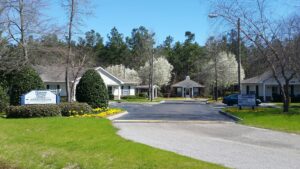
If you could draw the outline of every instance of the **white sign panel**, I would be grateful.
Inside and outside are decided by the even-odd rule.
[[[238,106],[247,106],[251,107],[256,106],[256,99],[255,95],[238,95]]]
[[[21,104],[53,104],[57,104],[57,94],[56,96],[53,92],[46,90],[34,90],[22,96],[23,97],[21,102],[24,102]]]

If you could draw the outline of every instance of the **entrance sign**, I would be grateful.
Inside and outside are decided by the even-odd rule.
[[[240,94],[242,95],[238,95],[238,105],[241,109],[242,106],[249,107],[255,108],[253,107],[256,106],[256,96],[254,95],[248,95]]]
[[[33,90],[28,93],[21,96],[21,105],[34,104],[59,104],[60,100],[60,97],[49,90]]]

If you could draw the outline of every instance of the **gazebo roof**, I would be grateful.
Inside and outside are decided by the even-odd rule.
[[[206,87],[202,85],[192,80],[191,80],[189,76],[186,76],[186,79],[177,83],[172,85],[171,87],[181,87],[188,88],[197,87],[201,88]]]

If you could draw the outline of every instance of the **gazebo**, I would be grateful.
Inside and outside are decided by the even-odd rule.
[[[186,76],[186,79],[175,84],[174,83],[171,87],[176,90],[175,91],[176,96],[181,97],[192,98],[200,95],[200,89],[206,87],[202,85],[192,80],[191,80],[189,76]]]

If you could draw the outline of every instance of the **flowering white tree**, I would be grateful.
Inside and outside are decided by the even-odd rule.
[[[173,69],[173,67],[168,61],[165,57],[158,57],[160,58],[155,58],[153,61],[153,84],[160,86],[165,85],[169,83],[171,79],[171,73]],[[144,66],[140,67],[139,74],[139,76],[144,84],[148,84],[149,80],[150,69],[150,65],[149,61],[147,61]]]
[[[141,82],[141,78],[140,80],[139,75],[137,71],[133,69],[127,68],[123,65],[121,64],[119,65],[113,65],[106,68],[107,71],[120,78],[136,82],[140,83]]]
[[[213,84],[217,81],[219,86],[228,87],[233,84],[237,83],[238,77],[238,64],[234,54],[225,52],[220,52],[216,57],[216,58],[211,59],[205,66],[203,70],[205,70],[204,75],[205,73],[206,79],[206,83],[209,84]],[[244,70],[241,66],[241,79],[244,79],[245,75]]]

